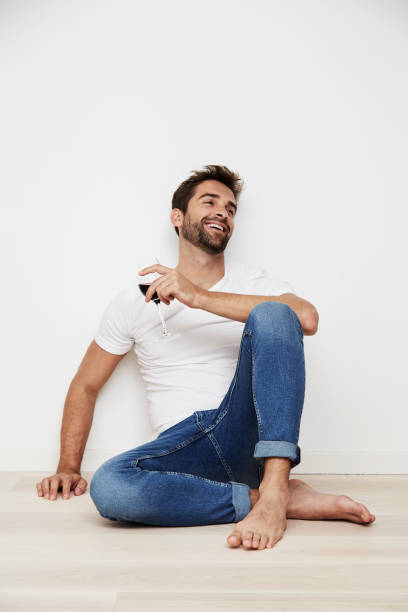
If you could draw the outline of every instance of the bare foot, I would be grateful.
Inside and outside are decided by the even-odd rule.
[[[286,508],[285,518],[316,520],[342,519],[362,524],[369,524],[375,521],[375,516],[362,504],[345,495],[339,495],[319,493],[306,483],[298,479],[291,479],[288,484],[289,498]],[[271,548],[283,535],[286,528],[286,523],[282,518],[282,509],[285,505],[285,496],[280,500],[280,493],[276,492],[265,497],[265,492],[261,498],[258,489],[250,489],[251,510],[245,518],[236,524],[236,529],[228,536],[227,541],[230,547],[239,547],[242,543],[247,550],[251,548],[258,549]]]
[[[319,493],[306,483],[298,479],[291,479],[289,483],[290,497],[287,512],[287,518],[291,518],[315,520],[341,519],[363,524],[369,524],[375,521],[375,516],[361,503],[354,500],[350,497],[346,495],[339,495]]]
[[[232,547],[239,547],[242,541],[243,546],[248,549],[252,548],[261,550],[266,548],[270,548],[282,538],[287,524],[286,515],[289,499],[289,492],[287,487],[280,487],[271,487],[256,499],[256,494],[251,489],[251,500],[252,508],[246,517],[241,521],[237,522],[235,531],[227,538],[228,544]]]

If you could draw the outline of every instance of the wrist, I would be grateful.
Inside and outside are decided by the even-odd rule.
[[[56,473],[63,472],[77,473],[80,474],[80,466],[61,463],[58,465]]]
[[[204,289],[198,287],[194,297],[193,308],[202,308],[203,302],[208,291]]]

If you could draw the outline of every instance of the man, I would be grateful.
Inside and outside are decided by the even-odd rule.
[[[240,176],[223,166],[210,165],[185,180],[174,193],[170,219],[179,237],[179,259],[176,268],[155,264],[138,271],[139,275],[158,273],[144,298],[135,281],[119,293],[106,309],[98,331],[81,364],[68,392],[61,433],[61,456],[56,475],[37,484],[38,494],[54,499],[61,483],[63,497],[69,497],[70,488],[82,495],[87,484],[80,474],[80,465],[91,424],[96,396],[122,357],[134,346],[147,390],[150,418],[156,432],[153,440],[110,459],[97,469],[91,481],[90,494],[101,516],[113,520],[138,522],[154,525],[181,526],[236,522],[236,529],[226,538],[230,547],[271,548],[284,534],[287,518],[310,519],[343,519],[367,525],[376,519],[364,505],[346,496],[319,493],[299,479],[289,479],[290,469],[300,463],[299,432],[305,386],[303,336],[316,334],[319,314],[311,303],[295,295],[290,284],[272,276],[264,269],[235,262],[224,263],[224,251],[233,233],[238,202],[242,187]],[[161,339],[161,326],[151,298],[156,291],[174,337]]]

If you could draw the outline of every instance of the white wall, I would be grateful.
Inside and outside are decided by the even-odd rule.
[[[177,256],[177,237],[169,219],[172,193],[191,171],[209,163],[225,164],[242,175],[246,184],[226,257],[260,263],[293,284],[298,295],[312,302],[321,314],[318,334],[305,338],[306,395],[299,443],[303,459],[296,472],[407,472],[406,325],[407,139],[407,107],[408,3],[396,1],[205,1],[29,1],[3,1],[0,6],[0,113],[2,312],[1,469],[54,471],[58,462],[60,424],[68,386],[98,326],[104,308],[116,292],[133,279],[139,257],[156,253],[165,265]],[[107,457],[145,442],[152,433],[147,418],[144,390],[134,353],[126,356],[99,395],[82,467],[93,471]]]

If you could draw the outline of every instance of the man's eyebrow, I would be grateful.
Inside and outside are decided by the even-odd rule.
[[[204,193],[206,194],[202,194],[198,199],[200,199],[207,196],[218,198],[220,198],[221,197],[217,194],[211,193]],[[236,211],[237,209],[237,207],[235,203],[231,201],[229,201],[228,204],[232,205],[235,209]]]

